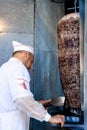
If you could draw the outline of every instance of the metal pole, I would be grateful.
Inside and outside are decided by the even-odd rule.
[[[77,9],[77,0],[74,0],[74,6],[75,12],[77,12],[76,7]]]

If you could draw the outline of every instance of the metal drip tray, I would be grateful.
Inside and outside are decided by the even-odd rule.
[[[75,127],[75,130],[84,130],[84,124],[64,124],[64,126],[62,127],[67,128],[71,128],[69,129],[71,130],[71,129],[74,130]],[[57,127],[60,128],[62,126],[58,125],[52,125],[54,124],[50,125],[53,127]]]

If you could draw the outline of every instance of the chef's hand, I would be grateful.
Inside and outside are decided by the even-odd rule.
[[[53,124],[57,124],[61,125],[62,128],[64,125],[65,120],[63,115],[54,115],[56,116],[51,116],[51,118],[49,120],[50,123]]]
[[[47,99],[49,100],[43,100],[37,101],[40,103],[41,103],[47,110],[50,105],[51,107],[51,99]]]

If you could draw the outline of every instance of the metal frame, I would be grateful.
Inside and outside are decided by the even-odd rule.
[[[86,60],[84,59],[87,58],[87,56],[84,54],[86,53],[85,48],[86,47],[85,44],[84,33],[85,35],[84,31],[85,32],[84,28],[85,18],[84,20],[85,16],[84,17],[85,13],[85,9],[84,4],[85,6],[85,0],[79,0],[80,10],[80,83],[81,97],[81,107],[84,112],[85,117],[87,115],[85,109],[86,111],[85,106],[87,104],[86,101],[84,105],[84,101],[86,97],[87,99],[87,92],[86,94],[84,90],[86,90],[86,86],[85,81],[87,80],[87,76],[85,76],[85,71],[87,68],[85,65]],[[85,126],[86,124],[85,120],[86,121],[85,119],[84,121],[84,125],[85,127],[83,128],[87,128],[87,126]]]

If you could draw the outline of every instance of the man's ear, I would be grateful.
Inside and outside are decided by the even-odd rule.
[[[29,54],[26,50],[24,53],[25,57],[29,57]]]

